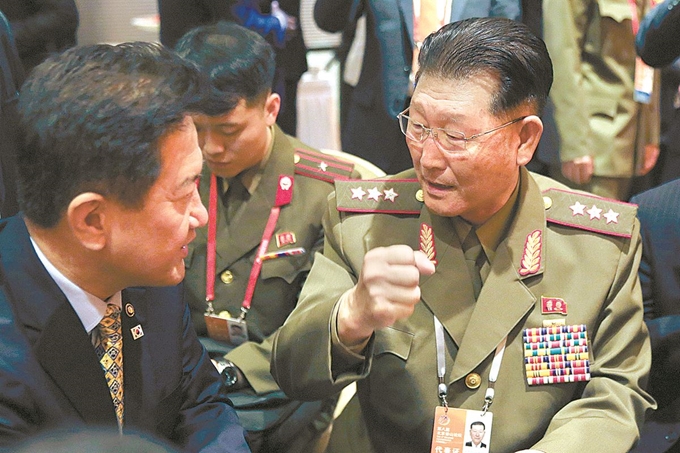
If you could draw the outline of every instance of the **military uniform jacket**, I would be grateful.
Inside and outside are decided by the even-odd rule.
[[[489,451],[497,453],[533,448],[551,453],[591,451],[595,440],[598,452],[627,452],[637,438],[638,424],[654,401],[643,391],[651,361],[648,333],[645,328],[637,270],[640,258],[639,228],[633,206],[571,191],[546,177],[532,176],[522,168],[517,212],[500,244],[476,304],[462,250],[450,220],[432,214],[421,204],[412,215],[413,201],[391,209],[384,199],[365,214],[337,210],[356,202],[340,184],[325,221],[326,245],[323,256],[317,257],[296,309],[277,334],[272,353],[272,374],[283,390],[293,398],[321,398],[357,380],[358,406],[350,406],[356,416],[335,420],[333,435],[349,432],[345,422],[355,427],[348,451],[377,452],[429,452],[435,407],[438,403],[436,354],[433,315],[439,319],[445,328],[447,401],[450,407],[482,410],[494,350],[506,335],[507,344],[495,388],[495,399],[490,409],[494,418]],[[419,250],[423,223],[432,229],[436,273],[421,278],[421,300],[412,316],[374,334],[362,357],[352,355],[333,339],[332,315],[342,294],[356,283],[367,250],[380,246],[405,243]],[[546,319],[561,319],[568,325],[587,325],[591,378],[589,382],[528,386],[525,371],[522,330],[542,326]],[[412,199],[418,188],[411,170],[381,184],[379,191],[393,189],[403,201]],[[560,298],[567,304],[566,314],[542,314],[541,297]],[[467,327],[460,324],[459,313],[465,307],[473,306]],[[481,378],[481,385],[475,389],[465,384],[473,372]],[[539,239],[533,254],[527,254],[529,236]],[[608,224],[603,214],[611,209],[619,215]],[[549,186],[560,188],[542,193]],[[372,188],[366,180],[363,191]],[[393,212],[375,212],[386,208]]]
[[[296,305],[299,292],[311,266],[314,253],[322,249],[323,239],[321,219],[326,209],[327,197],[333,189],[333,178],[355,176],[351,164],[315,151],[292,137],[286,135],[275,125],[273,148],[258,187],[228,226],[225,220],[224,205],[218,201],[215,291],[215,313],[226,310],[234,317],[239,315],[251,271],[271,209],[275,202],[279,175],[284,174],[294,178],[292,202],[282,207],[267,253],[303,246],[307,253],[264,261],[255,289],[250,310],[246,318],[250,341],[231,351],[228,356],[244,373],[252,387],[259,393],[278,389],[269,374],[269,346],[259,344],[279,327]],[[185,284],[194,324],[199,336],[207,336],[204,315],[205,311],[207,227],[197,230],[197,237],[189,246]],[[210,171],[206,170],[201,180],[200,192],[204,203],[208,207]],[[276,239],[280,234],[282,239],[280,248]]]
[[[555,78],[550,95],[555,105],[554,117],[560,137],[560,160],[566,162],[588,155],[594,156],[594,175],[604,177],[632,177],[640,164],[645,144],[659,144],[659,75],[656,73],[651,103],[644,104],[634,101],[635,43],[632,24],[633,10],[627,0],[545,0],[543,4],[544,38],[553,62]],[[641,20],[648,9],[648,0],[637,0],[637,17]]]

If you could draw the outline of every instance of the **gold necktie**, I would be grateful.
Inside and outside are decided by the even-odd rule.
[[[119,427],[122,428],[124,411],[123,400],[123,367],[121,313],[120,307],[112,304],[108,304],[106,313],[104,317],[100,322],[98,326],[98,336],[95,346],[95,350],[105,373],[106,380],[109,388],[118,422]]]

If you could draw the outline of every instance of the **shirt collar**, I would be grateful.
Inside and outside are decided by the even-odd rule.
[[[520,184],[518,179],[518,182],[510,197],[504,206],[490,218],[476,229],[476,233],[490,264],[493,260],[496,249],[505,235],[506,231],[514,217],[519,193]],[[461,242],[465,239],[472,228],[472,225],[460,217],[456,217],[452,219],[455,230]]]
[[[104,316],[106,312],[107,304],[114,304],[122,308],[122,297],[120,291],[111,296],[108,301],[104,301],[84,290],[71,281],[58,270],[47,258],[34,240],[30,238],[33,246],[39,259],[49,274],[62,291],[66,297],[76,313],[88,334],[97,326]]]
[[[274,126],[270,126],[269,131],[271,138],[268,148],[263,158],[259,164],[245,170],[235,177],[239,179],[250,195],[254,193],[258,186],[262,178],[266,166],[269,160],[274,145],[275,135],[275,131]],[[228,189],[228,181],[227,179],[223,185],[223,189],[225,193]]]

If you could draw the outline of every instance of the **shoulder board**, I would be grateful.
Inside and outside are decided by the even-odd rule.
[[[615,200],[603,198],[590,194],[553,188],[543,192],[547,221],[553,223],[618,237],[631,238],[637,211],[636,205]]]
[[[415,179],[354,179],[335,182],[335,187],[338,211],[349,212],[405,214],[419,215],[423,206],[423,194],[419,182]]]
[[[302,175],[332,183],[337,179],[349,179],[354,167],[354,164],[339,158],[316,151],[307,150],[300,148],[296,148],[294,157],[295,169],[295,173]]]

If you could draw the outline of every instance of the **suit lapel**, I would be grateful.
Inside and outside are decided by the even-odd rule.
[[[145,326],[146,316],[146,305],[143,300],[146,290],[142,288],[130,288],[123,291],[122,299],[123,305],[122,318],[123,352],[124,406],[124,412],[125,426],[133,426],[144,425],[141,414],[144,391],[143,383],[142,362],[142,348],[145,336],[134,338],[133,329],[137,332],[140,327],[142,333]],[[146,363],[148,372],[155,368]]]
[[[84,420],[89,424],[116,424],[114,408],[103,373],[92,344],[77,315],[64,297],[62,302],[49,318],[35,346],[36,355],[41,365],[54,381]]]
[[[294,178],[294,150],[281,130],[275,125],[274,130],[274,142],[272,151],[260,182],[247,204],[229,227],[224,220],[224,209],[222,204],[218,204],[218,214],[217,237],[222,239],[217,241],[216,251],[217,255],[217,273],[226,268],[250,252],[260,244],[264,230],[272,208],[275,202],[278,185],[278,176],[284,173]],[[229,240],[232,234],[238,236],[238,240]],[[234,234],[237,227],[239,234]]]
[[[406,25],[406,30],[410,39],[411,44],[413,47],[414,27],[414,19],[413,0],[397,0],[397,4],[399,8],[400,13],[402,22]]]

